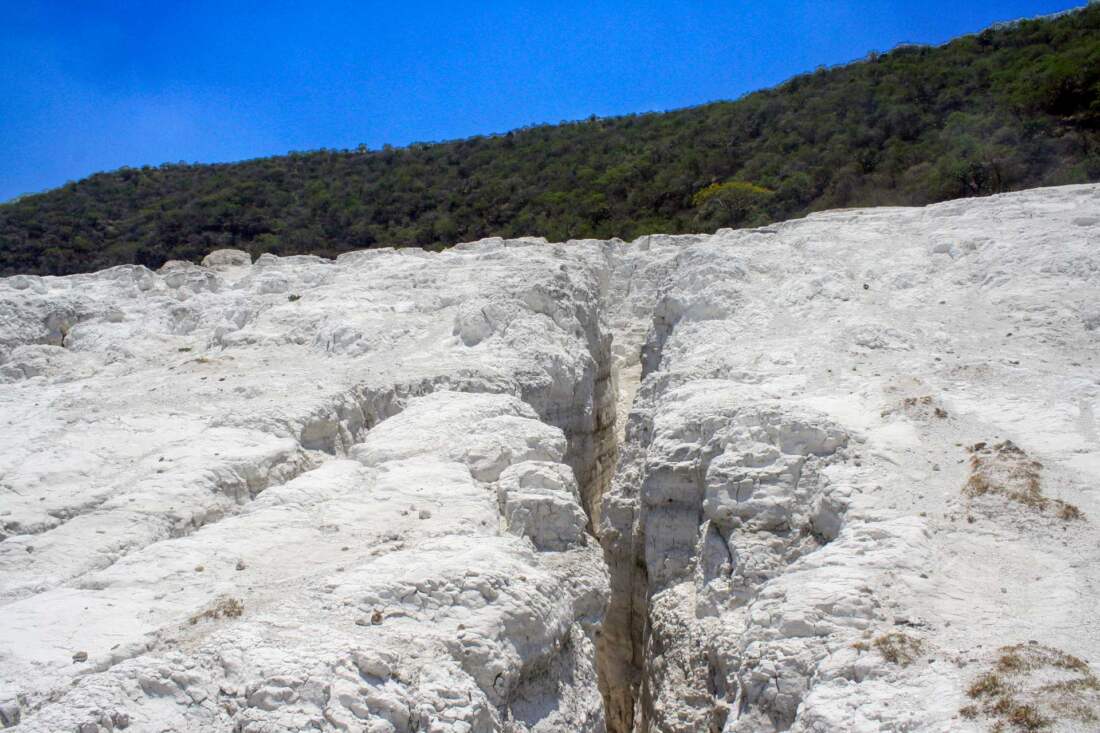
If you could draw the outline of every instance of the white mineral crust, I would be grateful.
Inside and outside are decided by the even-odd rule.
[[[913,208],[834,211],[754,230],[606,241],[480,240],[437,254],[384,248],[326,259],[214,251],[199,265],[123,266],[84,276],[0,278],[0,724],[28,732],[179,731],[672,732],[986,731],[996,722],[966,692],[1010,644],[1059,649],[1100,670],[1100,186],[1069,186]],[[1054,731],[1096,730],[1069,714],[1050,722]]]

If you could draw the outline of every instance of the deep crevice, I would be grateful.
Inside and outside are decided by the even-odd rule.
[[[598,536],[610,574],[610,596],[597,645],[597,667],[608,733],[633,733],[636,729],[644,667],[644,643],[648,618],[648,573],[643,552],[639,551],[645,541],[643,528],[639,525],[637,493],[625,492],[628,501],[622,502],[611,496],[604,503]],[[654,370],[659,361],[664,338],[653,349],[655,328],[651,328],[645,345],[639,345],[636,354],[625,355],[616,366],[617,414],[615,433],[618,459],[611,480],[621,484],[620,488],[632,483],[637,490],[642,476],[630,475],[630,466],[642,464],[632,459],[637,451],[645,452],[652,426],[649,413],[633,413],[633,406],[641,391],[646,374]]]

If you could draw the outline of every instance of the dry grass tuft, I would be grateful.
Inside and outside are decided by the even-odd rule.
[[[1057,501],[1058,507],[1056,514],[1060,520],[1069,521],[1084,520],[1084,515],[1079,508],[1073,505],[1059,501]]]
[[[1063,521],[1084,520],[1084,514],[1075,506],[1056,499],[1050,499],[1043,494],[1040,479],[1041,463],[1032,459],[1021,449],[1009,440],[992,445],[980,442],[968,447],[971,473],[963,489],[963,494],[971,498],[993,495],[1001,496],[1041,513],[1050,512]]]
[[[918,658],[923,648],[923,642],[919,639],[912,637],[900,632],[889,632],[874,639],[872,643],[874,647],[883,657],[886,661],[906,667]]]
[[[947,412],[930,394],[918,397],[908,397],[882,411],[881,416],[885,417],[900,412],[914,418],[923,419],[935,418],[940,419],[945,419],[949,416]]]
[[[1005,733],[1009,731],[1030,732],[1048,730],[1061,721],[1071,725],[1097,723],[1100,706],[1100,681],[1083,660],[1050,647],[1030,643],[1003,647],[993,669],[977,678],[967,690],[967,694],[974,702],[960,709],[960,716],[973,720],[983,715],[990,719],[992,732]]]
[[[237,618],[242,615],[244,608],[243,603],[238,599],[231,597],[219,599],[213,606],[193,616],[189,620],[190,624],[194,625],[203,620],[211,620],[223,618]]]

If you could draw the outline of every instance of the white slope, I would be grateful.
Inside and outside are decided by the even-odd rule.
[[[1031,723],[1053,730],[1096,730],[1100,707],[1100,425],[1100,186],[1070,186],[908,209],[839,210],[757,230],[621,241],[484,240],[437,254],[382,249],[337,258],[212,255],[202,266],[126,267],[66,278],[0,279],[0,722],[28,731],[651,731],[975,731]]]
[[[596,730],[604,728],[592,648],[608,588],[599,546],[586,535],[576,479],[596,473],[601,420],[613,422],[608,335],[599,331],[599,273],[569,248],[496,240],[434,256],[412,251],[355,253],[331,262],[312,257],[262,258],[254,265],[169,265],[157,275],[137,266],[66,278],[10,278],[0,283],[0,337],[5,383],[0,388],[0,703],[7,722],[20,719],[20,730],[417,730],[466,731],[471,729]],[[553,528],[531,520],[554,513]]]
[[[607,714],[613,728],[670,731],[956,731],[1035,723],[1057,730],[1100,730],[1100,613],[1100,438],[1100,187],[1078,185],[926,207],[830,212],[753,231],[723,232],[692,244],[657,241],[642,257],[666,269],[643,357],[645,375],[630,417],[618,473],[605,502],[602,534],[612,571],[613,599],[606,625],[619,631],[608,664],[620,694]],[[1024,663],[1000,648],[1016,644],[1073,655]],[[1003,691],[967,693],[987,673],[998,675]],[[977,497],[963,494],[974,472],[986,478]],[[1059,501],[1078,507],[1085,519],[1059,518],[1072,511]]]

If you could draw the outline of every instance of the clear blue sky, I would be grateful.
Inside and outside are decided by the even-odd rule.
[[[99,170],[176,161],[228,161],[322,147],[341,148],[448,139],[582,117],[668,109],[735,97],[816,67],[844,62],[906,42],[938,43],[999,21],[1054,12],[1083,4],[1083,0],[787,0],[648,2],[644,0],[512,2],[248,2],[192,0],[131,2],[0,0],[0,199],[52,187]]]

